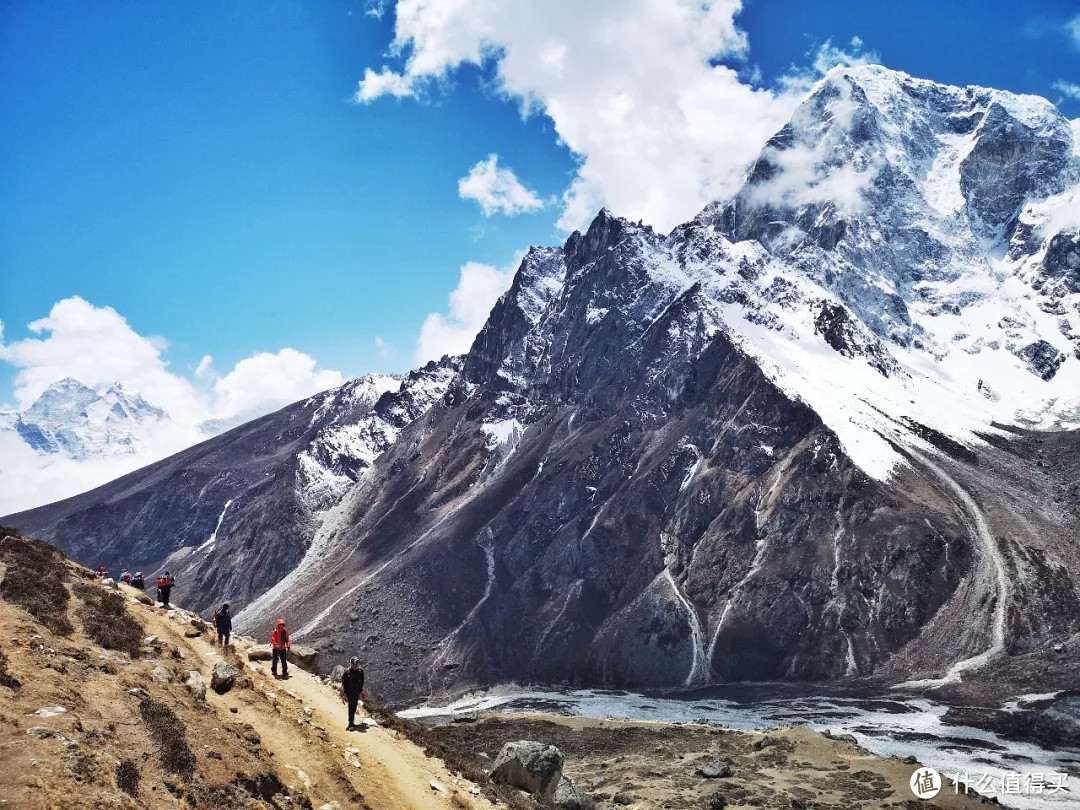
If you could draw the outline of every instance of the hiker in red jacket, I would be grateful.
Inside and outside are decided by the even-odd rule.
[[[288,678],[288,671],[287,654],[291,647],[289,635],[284,618],[278,618],[271,636],[272,658],[272,674],[276,679],[279,659],[282,667],[282,678]]]

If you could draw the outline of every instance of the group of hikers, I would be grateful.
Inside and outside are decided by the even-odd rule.
[[[156,584],[158,591],[158,600],[164,608],[169,608],[172,589],[175,583],[175,579],[167,569],[162,575],[157,577]],[[120,576],[119,581],[139,590],[145,590],[145,578],[142,572],[131,573],[125,569]],[[108,578],[108,572],[105,566],[98,566],[98,576],[102,579]]]
[[[347,730],[355,730],[355,714],[361,700],[367,700],[364,688],[365,674],[357,657],[352,657],[348,668],[344,671],[339,692],[341,699],[348,705],[348,721]],[[288,654],[291,649],[290,635],[284,618],[278,618],[271,633],[271,673],[274,678],[279,678],[278,669],[280,664],[281,671],[280,678],[288,679]],[[229,603],[225,603],[213,616],[213,623],[217,631],[219,644],[227,649],[231,632],[232,620]]]
[[[361,701],[366,699],[364,688],[365,674],[357,657],[352,657],[342,677],[339,695],[348,707],[348,730],[355,730],[355,713]],[[291,648],[290,635],[284,618],[278,618],[271,633],[271,672],[274,678],[279,678],[278,670],[280,665],[280,678],[285,679],[289,678],[288,665],[288,655]],[[232,626],[231,606],[226,602],[213,614],[212,623],[216,630],[218,643],[224,651],[229,649]],[[158,591],[158,600],[164,608],[169,608],[171,592],[176,580],[167,570],[155,580]],[[145,590],[145,576],[140,572],[133,574],[124,570],[119,580],[139,590]],[[108,576],[105,566],[99,566],[98,573],[102,580]]]

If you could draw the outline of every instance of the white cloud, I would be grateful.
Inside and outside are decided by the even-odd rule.
[[[416,96],[416,92],[412,81],[395,73],[387,68],[377,72],[367,68],[353,99],[360,103],[369,102],[384,95],[388,95],[399,98]]]
[[[762,143],[783,125],[799,98],[795,92],[774,93],[742,83],[735,69],[716,63],[718,59],[740,59],[748,51],[745,35],[734,25],[739,0],[598,0],[585,4],[570,0],[535,0],[510,3],[503,0],[398,0],[392,54],[405,60],[400,72],[384,65],[378,73],[369,70],[359,84],[356,99],[368,103],[383,95],[414,96],[465,64],[494,64],[500,91],[520,102],[525,113],[539,111],[551,118],[559,138],[580,158],[577,174],[564,196],[560,226],[567,229],[583,226],[601,205],[666,229],[695,215],[706,203],[734,192]]]
[[[474,338],[485,322],[494,304],[511,283],[514,273],[514,267],[503,269],[476,262],[469,262],[461,267],[458,286],[449,294],[449,314],[430,313],[423,323],[416,351],[416,362],[424,362],[447,355],[461,354],[468,351]]]
[[[199,440],[199,433],[192,431],[184,435],[174,434],[176,441],[170,442],[161,437],[154,437],[161,440],[147,455],[121,455],[77,461],[61,455],[47,455],[36,452],[14,432],[0,431],[0,456],[5,461],[0,467],[0,515],[10,514],[81,493],[142,467],[155,458],[161,458]]]
[[[862,166],[847,164],[838,167],[829,164],[829,159],[841,145],[837,142],[847,138],[858,107],[851,98],[849,84],[840,82],[837,86],[838,95],[828,103],[827,108],[830,129],[813,145],[795,144],[783,149],[767,147],[763,152],[778,170],[769,180],[752,187],[750,193],[753,200],[772,204],[797,206],[821,202],[834,203],[847,212],[858,210],[863,204],[862,193],[873,179],[879,168],[879,163],[873,160]]]
[[[458,180],[458,193],[461,198],[476,200],[485,216],[500,212],[509,215],[514,215],[539,209],[543,206],[541,199],[532,191],[522,184],[510,168],[498,168],[498,158],[496,154],[490,154],[486,160],[481,160],[470,169],[467,175]]]
[[[77,296],[58,301],[46,316],[27,325],[34,336],[8,343],[0,343],[0,360],[17,367],[14,395],[19,408],[29,406],[50,384],[67,377],[72,377],[91,387],[100,388],[119,381],[143,394],[148,400],[169,411],[173,418],[189,423],[196,421],[205,411],[206,407],[192,383],[168,370],[162,355],[166,343],[160,338],[151,339],[135,332],[123,317],[111,307],[97,307]]]
[[[792,65],[788,72],[780,80],[781,86],[785,92],[792,94],[805,94],[811,89],[814,83],[832,68],[842,66],[848,67],[880,62],[880,55],[873,51],[867,51],[861,38],[855,36],[845,49],[833,45],[831,40],[827,40],[814,51],[806,53],[808,65],[801,66]]]
[[[206,437],[201,426],[210,419],[226,425],[255,417],[344,382],[340,372],[318,368],[313,358],[289,347],[274,353],[261,353],[240,361],[223,377],[214,372],[212,356],[205,355],[189,377],[172,372],[163,356],[168,343],[160,337],[139,335],[113,307],[98,307],[77,296],[57,302],[46,317],[28,324],[32,337],[4,343],[0,324],[0,360],[15,366],[14,396],[17,408],[27,407],[50,385],[69,376],[99,391],[117,382],[166,412],[170,418],[146,427],[138,453],[78,461],[59,455],[39,454],[12,432],[0,431],[0,514],[73,495],[177,451]]]
[[[1066,22],[1064,28],[1066,33],[1071,40],[1074,47],[1080,51],[1080,13]]]
[[[0,342],[0,360],[17,367],[14,392],[17,407],[28,407],[51,384],[69,376],[97,390],[118,382],[142,394],[148,401],[166,411],[174,422],[194,426],[208,419],[228,419],[251,413],[265,413],[321,390],[341,384],[343,377],[338,371],[317,369],[314,358],[288,347],[274,354],[261,353],[242,360],[223,378],[214,373],[212,356],[206,354],[194,370],[195,378],[213,381],[211,391],[170,370],[163,354],[168,344],[162,337],[139,335],[113,307],[98,307],[77,296],[58,301],[46,317],[27,324],[34,336],[8,343]]]
[[[213,374],[213,359],[211,355],[204,355],[195,369],[194,373],[197,378],[202,378],[207,376]]]
[[[1080,100],[1080,84],[1079,84],[1062,80],[1054,83],[1052,87],[1066,96],[1076,100]]]
[[[341,385],[344,381],[342,374],[335,370],[317,369],[315,359],[292,348],[284,348],[275,354],[263,352],[239,361],[230,372],[214,383],[215,409],[218,418],[227,418],[239,415],[258,415],[272,411],[318,392]]]

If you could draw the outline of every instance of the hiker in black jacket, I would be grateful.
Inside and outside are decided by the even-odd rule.
[[[213,615],[213,623],[217,631],[218,641],[224,649],[228,649],[231,632],[232,620],[229,603],[224,603],[220,609]]]
[[[348,704],[348,723],[347,730],[355,729],[355,713],[359,702],[364,695],[364,671],[360,666],[358,658],[353,657],[342,678],[342,693]]]

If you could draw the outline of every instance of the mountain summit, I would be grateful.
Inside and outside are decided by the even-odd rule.
[[[61,454],[75,460],[137,453],[148,432],[168,417],[162,410],[150,404],[138,393],[128,391],[118,382],[100,393],[72,378],[65,378],[49,386],[30,407],[20,411],[0,411],[0,430],[12,430],[34,449],[47,454]]]
[[[739,192],[665,235],[605,211],[561,247],[532,248],[465,357],[427,366],[358,410],[337,392],[285,409],[84,496],[5,519],[54,541],[85,561],[182,570],[188,604],[245,603],[236,625],[254,631],[280,612],[335,660],[359,652],[403,700],[512,680],[629,687],[690,687],[737,679],[878,677],[939,683],[1038,675],[1047,689],[1066,679],[1072,653],[1049,661],[1051,644],[1080,649],[1076,483],[1080,465],[1077,398],[1080,387],[1080,162],[1078,130],[1045,100],[978,88],[951,88],[870,65],[832,70],[763,149]],[[345,442],[328,432],[344,412]]]

